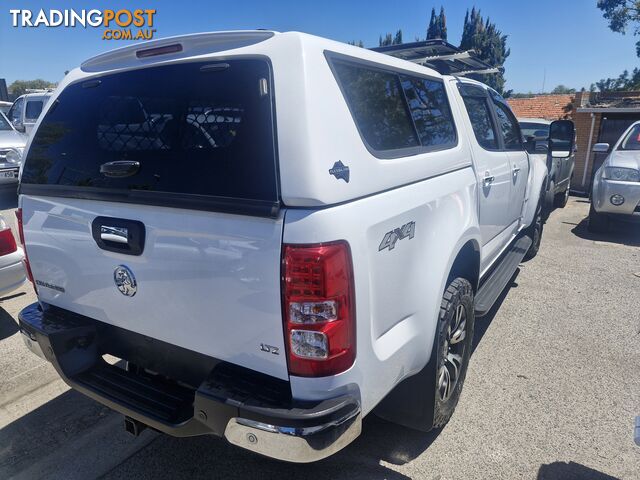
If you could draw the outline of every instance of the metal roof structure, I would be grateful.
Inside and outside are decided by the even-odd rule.
[[[464,51],[441,39],[435,39],[417,42],[371,48],[372,51],[383,53],[432,68],[442,74],[463,76],[473,73],[483,74],[498,73],[503,71],[503,67],[494,67],[486,62],[479,59],[473,50]]]

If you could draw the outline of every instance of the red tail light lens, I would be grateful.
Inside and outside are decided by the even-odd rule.
[[[17,249],[16,241],[9,227],[0,230],[0,256],[15,252]]]
[[[18,225],[18,229],[20,240],[20,242],[23,246],[25,257],[24,261],[28,279],[32,283],[34,283],[33,277],[30,266],[27,253],[24,237],[23,222],[22,209],[18,208],[15,213]]]
[[[353,271],[349,246],[345,241],[315,245],[285,245],[283,252],[283,312],[290,374],[300,376],[311,376],[315,377],[333,375],[347,370],[354,363],[356,352],[355,304],[353,281]]]

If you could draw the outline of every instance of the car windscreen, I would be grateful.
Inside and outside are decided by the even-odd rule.
[[[133,192],[146,192],[145,200],[150,204],[149,196],[172,194],[171,198],[191,196],[276,202],[278,198],[275,151],[270,66],[265,59],[235,59],[222,62],[198,62],[146,68],[103,76],[68,86],[59,96],[46,114],[35,134],[24,166],[22,185],[64,186],[82,198],[82,190],[110,191],[110,197],[118,201],[117,193],[127,192],[129,202]],[[104,168],[113,162],[137,163],[139,167],[119,176]]]
[[[543,123],[523,122],[519,122],[522,134],[526,138],[532,136],[538,138],[542,138],[546,139],[549,135],[549,125]]]
[[[621,143],[618,149],[621,150],[640,150],[640,124],[633,127]]]

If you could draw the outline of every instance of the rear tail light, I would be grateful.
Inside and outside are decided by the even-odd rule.
[[[344,371],[351,367],[355,359],[356,347],[355,308],[353,273],[350,249],[346,241],[313,245],[285,245],[283,252],[283,312],[290,374],[298,376],[311,376],[315,377],[333,375]]]
[[[17,249],[16,241],[9,227],[4,227],[0,232],[0,256],[6,255],[15,252]]]
[[[27,253],[24,237],[24,235],[22,209],[18,208],[15,213],[18,225],[18,230],[21,244],[23,245],[24,253],[25,256],[24,261],[25,267],[29,281],[32,283],[34,283],[33,277]]]

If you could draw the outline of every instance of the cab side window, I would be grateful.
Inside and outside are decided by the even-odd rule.
[[[26,105],[25,114],[25,119],[34,121],[37,120],[43,108],[43,100],[35,100],[33,101],[28,101]]]
[[[483,89],[475,86],[460,84],[459,89],[466,109],[469,116],[476,139],[481,147],[488,150],[496,150],[499,148],[496,130],[494,125],[487,95]]]
[[[518,122],[509,108],[503,101],[493,98],[492,102],[493,104],[499,129],[502,135],[505,150],[523,150],[522,138]]]

